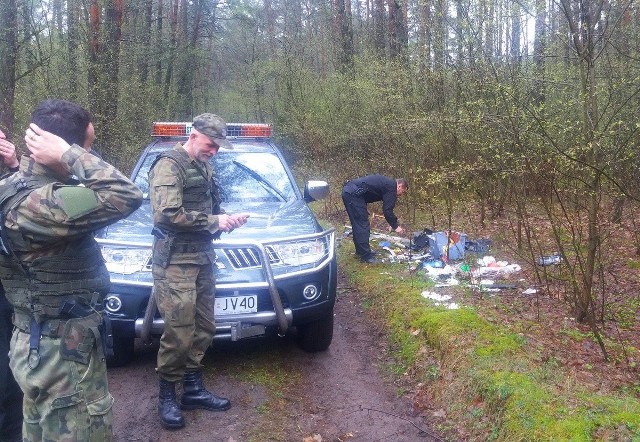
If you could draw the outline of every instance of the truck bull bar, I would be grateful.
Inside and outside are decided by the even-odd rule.
[[[260,261],[263,277],[263,281],[251,283],[215,283],[217,289],[268,288],[278,326],[278,333],[284,336],[292,321],[292,313],[290,309],[284,309],[275,281],[315,272],[325,267],[333,260],[335,253],[335,229],[328,229],[322,232],[312,234],[293,236],[271,241],[241,240],[214,240],[213,244],[215,249],[247,247],[257,251]],[[328,236],[327,251],[321,260],[311,268],[288,272],[275,276],[272,267],[266,248],[269,245],[318,239]],[[154,318],[157,309],[152,282],[134,281],[116,278],[112,278],[112,282],[117,282],[118,284],[151,287],[151,294],[141,324],[136,320],[136,334],[145,342],[150,342],[152,331],[157,332],[163,328],[164,324],[161,318]],[[232,322],[216,323],[216,329],[228,330],[228,334],[232,341],[245,337],[264,333],[264,326],[258,325],[240,331]],[[99,245],[151,249],[152,243],[95,238]],[[262,318],[268,319],[268,315]]]

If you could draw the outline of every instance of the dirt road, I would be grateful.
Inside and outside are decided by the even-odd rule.
[[[444,440],[429,428],[424,416],[412,406],[411,393],[404,394],[381,369],[385,360],[383,337],[361,309],[356,294],[342,284],[339,288],[333,344],[328,351],[317,354],[304,353],[296,346],[293,337],[263,339],[247,343],[217,344],[206,356],[206,384],[212,391],[231,399],[233,405],[229,411],[221,413],[198,411],[185,412],[186,428],[176,431],[165,431],[159,425],[157,415],[157,378],[154,371],[157,345],[138,349],[136,359],[127,367],[109,369],[110,389],[116,401],[114,407],[114,433],[116,441],[200,441],[205,442],[294,441],[316,442],[339,441],[388,441],[399,442]]]

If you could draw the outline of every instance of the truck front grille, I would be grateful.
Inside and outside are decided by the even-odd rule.
[[[261,266],[260,256],[255,249],[248,247],[244,247],[242,248],[226,248],[222,249],[232,266],[236,269],[241,269],[257,267]],[[267,246],[266,249],[269,261],[272,265],[280,263],[280,259],[278,255],[271,246]]]

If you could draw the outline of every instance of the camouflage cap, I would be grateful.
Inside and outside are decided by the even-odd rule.
[[[216,144],[222,148],[233,149],[232,145],[226,138],[226,122],[220,117],[214,114],[208,113],[204,113],[195,117],[193,121],[193,128],[199,132],[207,136]]]

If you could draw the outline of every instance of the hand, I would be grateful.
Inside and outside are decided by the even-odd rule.
[[[14,168],[19,166],[19,162],[17,158],[16,153],[15,145],[11,142],[7,140],[5,135],[0,129],[0,156],[5,165],[10,168]]]
[[[31,123],[25,134],[25,141],[30,152],[30,157],[40,164],[50,166],[56,165],[61,163],[61,159],[64,153],[70,149],[70,145],[60,137],[56,135],[41,129],[36,124]]]
[[[246,223],[249,214],[236,214],[232,215],[224,214],[219,214],[218,217],[218,229],[228,233],[241,226]]]
[[[405,231],[404,230],[401,226],[399,226],[393,231],[397,232],[395,233],[404,234]]]
[[[243,214],[238,214],[232,215],[230,216],[235,217],[235,218],[238,224],[238,228],[239,227],[245,224],[247,221],[250,215],[251,214],[245,213],[241,213]]]

